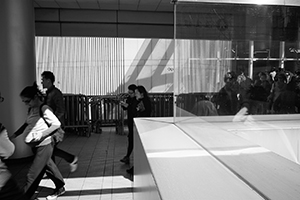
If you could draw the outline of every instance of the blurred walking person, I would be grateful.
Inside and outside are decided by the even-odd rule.
[[[57,167],[51,158],[53,151],[53,147],[52,136],[55,132],[61,125],[59,120],[54,114],[49,106],[43,104],[43,97],[41,92],[40,92],[36,83],[31,86],[27,86],[21,91],[20,96],[22,100],[28,108],[27,118],[23,126],[14,133],[13,137],[17,137],[21,134],[26,134],[25,143],[32,147],[32,150],[34,154],[34,159],[28,171],[26,184],[24,188],[25,193],[28,198],[31,198],[34,194],[45,172],[49,178],[53,181],[56,187],[52,195],[47,196],[47,200],[55,199],[65,193],[65,189],[64,187],[65,183],[61,174]]]
[[[11,174],[7,168],[7,167],[3,161],[4,160],[8,158],[14,153],[15,147],[13,143],[9,140],[8,134],[6,128],[0,122],[0,199],[3,200],[28,200],[28,199],[22,189],[18,186],[17,182],[13,179]],[[3,102],[4,98],[2,97],[0,92],[0,103]]]
[[[65,110],[62,92],[57,88],[54,86],[55,78],[54,74],[50,71],[45,71],[41,74],[42,78],[42,84],[43,88],[47,89],[45,98],[44,103],[49,106],[60,121],[61,123],[61,127],[64,128],[64,118]],[[77,170],[78,164],[78,157],[67,152],[57,147],[58,143],[59,142],[56,142],[54,148],[53,155],[52,159],[55,161],[54,155],[62,158],[68,162],[70,167],[70,172],[74,172]]]

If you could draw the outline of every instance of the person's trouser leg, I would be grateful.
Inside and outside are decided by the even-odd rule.
[[[128,136],[128,144],[126,157],[129,157],[131,155],[133,148],[133,128],[134,124],[133,120],[129,120],[128,123],[128,131],[129,129]]]
[[[29,200],[29,198],[25,195],[24,191],[20,188],[19,187],[16,181],[12,178],[10,178],[5,184],[1,189],[0,187],[0,199],[3,200]]]
[[[27,177],[26,186],[25,184],[24,190],[27,197],[31,198],[32,196],[35,192],[42,178],[44,173],[45,167],[51,158],[53,152],[53,148],[52,144],[48,144],[48,145],[37,147],[35,149],[35,157],[31,166],[28,172]]]
[[[49,178],[54,182],[56,189],[58,189],[64,186],[65,184],[65,183],[61,174],[55,163],[54,163],[52,159],[51,158],[47,164],[46,169],[46,173]]]
[[[65,160],[67,161],[65,162],[72,163],[74,161],[75,157],[75,156],[63,150],[58,148],[56,144],[54,147],[54,149],[52,159],[55,163],[55,161],[54,157],[56,156],[64,159]]]

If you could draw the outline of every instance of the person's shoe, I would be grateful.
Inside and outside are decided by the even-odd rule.
[[[70,171],[71,173],[76,171],[78,166],[78,162],[77,164],[78,160],[78,158],[76,155],[72,163],[70,163]]]
[[[120,160],[122,162],[126,164],[129,164],[130,160],[130,158],[126,156]]]
[[[64,194],[65,192],[65,188],[63,187],[60,188],[55,190],[55,192],[53,194],[46,197],[47,200],[56,200],[58,196],[60,196]]]
[[[132,166],[131,168],[126,170],[126,171],[128,174],[133,175],[134,171],[134,168]]]

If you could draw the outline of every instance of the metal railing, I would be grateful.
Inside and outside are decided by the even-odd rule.
[[[192,112],[196,112],[196,113],[198,112],[192,109],[196,108],[194,107],[197,103],[198,102],[202,100],[208,100],[214,103],[215,104],[214,100],[214,96],[218,93],[202,93],[198,92],[200,93],[183,93],[178,95],[177,100],[177,104],[176,102],[177,107],[184,109],[185,111]],[[196,109],[198,109],[197,107]]]
[[[124,112],[119,103],[121,95],[108,95],[90,96],[71,94],[64,94],[64,99],[66,112],[65,117],[65,128],[74,130],[79,134],[89,136],[92,132],[97,133],[101,133],[101,127],[108,126],[116,126],[116,134],[124,134],[124,123],[126,123],[127,117],[126,112]],[[173,93],[150,93],[149,96],[152,102],[152,117],[169,117],[173,116]]]
[[[154,117],[172,117],[173,115],[173,93],[149,93],[149,96],[151,100],[152,104],[152,112],[151,116]]]
[[[90,114],[90,119],[92,126],[92,130],[96,133],[101,133],[101,127],[106,126],[115,126],[116,128],[116,133],[121,134],[125,133],[124,132],[124,113],[119,103],[119,99],[117,95],[107,95],[103,96],[89,96],[90,107],[89,105],[89,107],[91,115]]]
[[[66,130],[70,129],[75,130],[77,134],[82,135],[90,136],[91,132],[91,124],[89,118],[89,100],[87,96],[83,95],[64,94],[64,103],[66,112],[65,113],[65,128]]]

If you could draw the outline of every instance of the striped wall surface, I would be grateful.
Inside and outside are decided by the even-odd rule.
[[[103,94],[124,92],[124,87],[119,87],[120,85],[124,85],[124,47],[123,49],[124,39],[120,38],[96,38],[80,37],[76,38],[68,37],[36,37],[36,48],[37,80],[41,79],[41,73],[46,70],[52,71],[56,77],[56,81],[55,85],[65,93],[96,95]]]
[[[170,39],[143,39],[88,37],[36,37],[36,76],[38,84],[41,79],[41,73],[46,70],[52,71],[56,77],[55,85],[65,93],[91,95],[106,95],[123,93],[127,91],[127,86],[133,83],[139,85],[144,85],[149,92],[173,92],[173,62],[174,42]]]

